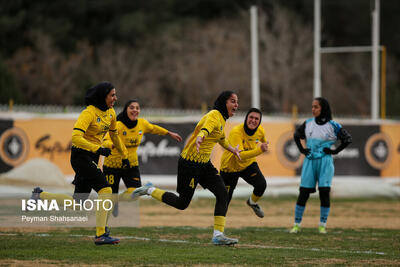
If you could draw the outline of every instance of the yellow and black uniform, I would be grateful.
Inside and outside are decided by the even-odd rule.
[[[73,183],[75,187],[73,199],[78,200],[85,200],[88,196],[93,188],[98,194],[99,201],[111,200],[111,196],[112,190],[100,168],[97,166],[100,155],[108,156],[112,150],[102,147],[104,137],[109,131],[112,140],[115,146],[122,155],[122,158],[127,159],[127,150],[122,144],[117,134],[116,123],[116,115],[114,109],[107,107],[106,98],[115,87],[109,82],[102,82],[90,88],[86,93],[85,100],[87,108],[82,111],[74,126],[72,134],[72,144],[70,161],[75,173],[75,177]],[[105,231],[108,215],[107,209],[112,207],[106,207],[108,202],[104,202],[104,206],[100,204],[98,210],[96,210],[96,236],[95,243],[98,245],[119,243],[118,239],[111,238]],[[66,199],[73,200],[70,196],[62,194],[56,194],[45,192],[40,192],[40,199],[56,199],[57,202]]]
[[[101,189],[110,186],[107,182],[104,175],[97,165],[100,156],[97,152],[102,146],[104,136],[109,132],[115,146],[120,152],[114,151],[122,154],[121,158],[127,158],[127,150],[121,143],[117,133],[116,122],[116,115],[114,109],[108,109],[104,111],[90,104],[86,109],[82,111],[77,121],[74,126],[72,137],[71,164],[76,174],[73,183],[75,186],[75,194],[89,194],[92,188],[97,192]],[[81,198],[85,195],[80,195],[79,198]]]
[[[246,114],[245,122],[234,127],[229,134],[228,141],[230,145],[234,147],[239,146],[241,161],[231,153],[224,151],[221,160],[220,174],[224,181],[229,196],[228,205],[231,199],[239,178],[242,177],[246,182],[254,187],[252,199],[255,203],[264,193],[266,188],[266,182],[264,177],[260,170],[256,161],[256,156],[264,153],[258,145],[261,143],[266,143],[265,132],[264,128],[261,125],[261,112],[257,109],[253,108]],[[248,127],[246,123],[248,116],[252,112],[256,112],[260,114],[260,122],[257,128],[251,131]]]
[[[189,139],[182,152],[178,164],[177,187],[177,192],[179,196],[174,193],[165,191],[157,188],[151,192],[151,196],[169,205],[181,210],[186,209],[189,205],[198,183],[204,188],[210,190],[216,197],[216,202],[214,212],[214,229],[223,233],[224,231],[228,197],[223,181],[219,175],[217,170],[211,163],[210,158],[212,150],[217,143],[218,143],[226,149],[230,146],[225,137],[224,130],[226,119],[229,117],[226,106],[226,102],[233,92],[227,91],[219,96],[215,103],[214,109],[203,116],[196,126],[194,131]],[[204,138],[198,152],[196,146],[196,139],[200,137]]]
[[[115,110],[107,106],[105,99],[108,94],[114,87],[112,84],[105,82],[97,85],[88,90],[85,99],[88,108],[83,110],[74,126],[72,137],[71,164],[76,174],[73,183],[75,186],[74,195],[74,199],[86,199],[93,188],[98,194],[98,198],[103,201],[108,200],[112,200],[112,190],[107,181],[105,176],[97,164],[100,155],[109,156],[110,151],[102,147],[103,139],[108,132],[115,146],[122,155],[123,160],[127,158],[127,151],[119,139],[116,127],[116,117]],[[95,242],[97,245],[97,238],[101,238],[106,235],[105,230],[109,213],[101,204],[100,207],[96,212],[96,238]]]
[[[128,157],[130,164],[130,168],[122,168],[122,156],[114,147],[112,150],[112,154],[104,160],[103,170],[108,182],[111,186],[114,193],[118,193],[120,180],[122,178],[128,190],[124,194],[128,200],[134,189],[141,186],[141,182],[139,168],[139,164],[137,150],[141,142],[143,135],[147,133],[159,135],[165,135],[169,132],[166,129],[154,124],[152,124],[146,120],[140,118],[135,121],[126,121],[124,114],[126,114],[126,108],[118,115],[117,130],[119,137],[126,148],[128,152]],[[109,134],[107,134],[103,145],[108,148],[112,148],[113,144]]]
[[[182,210],[188,207],[193,196],[196,187],[198,183],[204,188],[208,189],[217,196],[217,201],[214,214],[216,216],[225,216],[226,212],[226,206],[227,196],[225,190],[221,191],[224,187],[222,180],[218,175],[218,172],[212,164],[210,160],[211,152],[214,146],[218,143],[227,149],[229,145],[225,137],[224,132],[225,120],[222,115],[218,110],[212,110],[203,117],[197,125],[193,133],[189,139],[181,154],[178,164],[177,190],[179,197],[174,194],[169,192],[165,192],[162,197],[162,201],[170,205]],[[205,138],[198,153],[195,141],[198,136]],[[222,200],[223,204],[219,202]]]
[[[189,139],[181,154],[181,157],[186,160],[198,163],[206,163],[210,161],[211,153],[216,143],[218,143],[225,148],[229,148],[229,144],[226,139],[224,134],[225,120],[222,115],[219,111],[214,109],[205,115],[200,121],[197,125],[193,133]],[[202,137],[206,137],[201,145],[201,148],[199,152],[197,152],[195,141],[198,136]]]

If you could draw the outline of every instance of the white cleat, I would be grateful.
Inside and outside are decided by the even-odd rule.
[[[212,243],[215,245],[233,245],[238,243],[238,239],[233,238],[229,238],[224,235],[225,234],[219,234],[221,235],[214,236],[212,239]]]
[[[137,188],[132,192],[131,197],[133,200],[137,200],[140,196],[144,195],[148,195],[148,189],[154,186],[150,181],[149,183],[145,184],[145,185],[138,188]]]
[[[248,206],[252,208],[254,212],[258,217],[262,218],[264,217],[264,213],[261,207],[257,204],[251,204],[248,199],[246,202]]]

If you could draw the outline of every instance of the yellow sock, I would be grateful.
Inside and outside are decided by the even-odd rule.
[[[163,194],[167,191],[160,189],[156,188],[151,194],[152,197],[160,201],[162,201],[162,198]]]
[[[105,226],[106,228],[108,225],[108,223],[110,215],[112,210],[109,211],[111,212],[107,212],[106,218],[106,222]],[[97,227],[96,229],[96,235],[97,233]],[[105,230],[105,229],[104,227],[104,232]]]
[[[133,199],[131,198],[132,192],[137,188],[132,187],[128,187],[130,188],[127,188],[127,190],[120,194],[119,199],[121,201],[130,201]]]
[[[117,206],[119,201],[119,197],[118,193],[113,193],[112,196],[113,209],[111,210],[109,210],[111,211],[107,213],[107,225],[105,226],[108,226],[108,220],[109,218],[111,213],[116,206],[116,204]]]
[[[226,217],[224,216],[214,216],[214,230],[217,230],[223,233],[224,231],[224,229],[226,221]]]
[[[40,199],[45,200],[51,200],[55,199],[56,200],[58,205],[61,206],[65,205],[64,204],[64,200],[69,200],[73,201],[73,199],[71,196],[64,194],[58,194],[46,192],[42,192],[41,194],[40,192]]]
[[[99,208],[96,212],[96,236],[100,236],[104,234],[105,232],[105,228],[107,221],[107,217],[108,211],[105,209],[103,207],[103,201],[107,200],[112,200],[112,191],[111,187],[105,187],[98,191],[98,199],[102,200],[99,204]],[[111,208],[106,206],[107,202],[104,204],[105,208],[110,209],[108,208]]]
[[[111,198],[113,207],[113,209],[111,209],[111,210],[107,212],[106,221],[106,226],[105,224],[106,228],[108,226],[108,222],[111,214],[113,210],[114,209],[116,204],[118,203],[118,199],[119,195],[117,194],[115,194],[113,193]]]
[[[261,197],[262,196],[257,196],[253,193],[251,197],[251,198],[254,203],[258,201]]]

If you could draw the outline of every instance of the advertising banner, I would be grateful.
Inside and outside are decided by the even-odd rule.
[[[374,177],[378,176],[387,177],[400,177],[400,124],[365,125],[341,124],[352,136],[353,143],[337,155],[334,155],[335,175],[344,176],[367,176]],[[296,175],[301,175],[301,163],[296,170]],[[336,148],[340,143],[339,141],[335,144]]]
[[[74,173],[70,163],[71,139],[72,131],[75,120],[69,119],[30,119],[28,120],[0,120],[0,173],[5,172],[33,158],[44,158],[55,164],[66,175],[73,175]],[[195,127],[195,123],[159,123],[158,125],[174,132],[180,133],[184,141],[178,143],[167,135],[162,136],[147,134],[142,138],[142,143],[138,150],[139,166],[142,173],[151,174],[176,174],[177,170],[177,164],[181,150],[182,150],[186,139]]]
[[[43,118],[32,118],[28,119],[0,119],[0,173],[6,172],[34,158],[40,158],[45,159],[56,165],[64,175],[74,175],[70,162],[71,136],[75,119]],[[353,143],[339,154],[334,156],[335,164],[335,175],[346,176],[365,176],[400,177],[400,123],[390,123],[386,122],[381,124],[342,123],[343,127],[349,131],[353,138]],[[296,125],[293,121],[262,122],[269,145],[269,150],[256,158],[261,170],[265,176],[286,177],[300,175],[304,155],[300,154],[293,140],[293,135]],[[142,174],[154,174],[175,175],[177,171],[177,162],[186,140],[194,129],[196,122],[174,123],[163,123],[151,122],[178,133],[185,139],[181,142],[177,142],[168,136],[162,136],[147,134],[143,137],[142,142],[138,149],[139,167]],[[211,158],[215,167],[219,170],[223,147],[216,145]],[[232,128],[240,122],[228,122],[225,128],[226,137]]]
[[[177,163],[186,141],[190,136],[195,127],[196,123],[158,123],[156,124],[170,131],[178,133],[184,139],[180,142],[178,142],[166,135],[162,136],[157,135],[147,134],[142,138],[142,142],[138,148],[139,168],[141,173],[146,174],[158,174],[173,175],[177,174]]]
[[[366,148],[371,150],[373,157],[366,157],[369,163],[380,170],[382,177],[400,177],[400,124],[393,124],[383,123],[380,128],[381,128],[381,133],[377,135],[371,136],[367,147]]]
[[[25,150],[20,147],[20,145],[22,142],[18,136],[12,134],[10,130],[13,126],[13,120],[0,120],[0,173],[5,172],[13,168],[18,162],[22,156],[22,151]]]

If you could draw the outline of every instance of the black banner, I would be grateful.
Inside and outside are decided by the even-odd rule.
[[[180,154],[186,141],[190,136],[196,125],[195,123],[158,123],[156,124],[170,131],[178,133],[184,140],[179,143],[167,135],[163,136],[147,134],[142,138],[142,142],[138,149],[139,167],[141,174],[163,174],[170,175],[177,174],[177,165]]]
[[[8,159],[12,159],[14,157],[18,156],[19,148],[18,138],[13,138],[12,134],[11,136],[6,133],[13,127],[13,121],[11,120],[5,120],[1,119],[0,122],[0,173],[2,173],[8,171],[14,167],[10,164],[7,164],[8,160]]]

